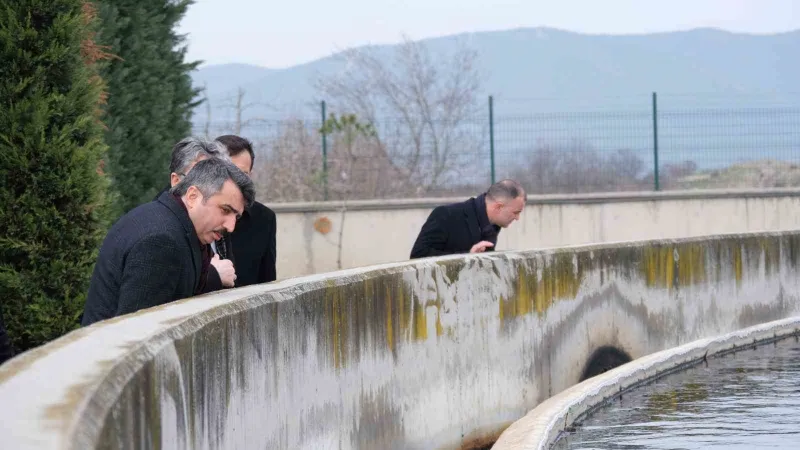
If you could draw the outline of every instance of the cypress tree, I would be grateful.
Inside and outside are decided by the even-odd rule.
[[[175,28],[192,2],[188,0],[103,0],[99,7],[101,26],[97,40],[118,57],[104,65],[101,73],[108,86],[109,97],[104,120],[108,127],[106,138],[109,148],[107,164],[115,197],[115,217],[121,215],[140,204],[152,200],[167,183],[170,152],[174,144],[191,133],[191,111],[196,105],[193,100],[199,92],[192,88],[190,73],[199,63],[184,63],[186,49],[183,45],[183,37],[176,34]]]
[[[0,5],[0,161],[0,300],[8,332],[17,351],[22,351],[49,341],[76,327],[84,302],[93,262],[104,230],[102,193],[106,188],[100,164],[105,147],[99,113],[103,87],[94,66],[101,53],[91,39],[92,7],[82,0],[17,0]]]

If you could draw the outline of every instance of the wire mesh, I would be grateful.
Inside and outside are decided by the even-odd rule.
[[[230,133],[245,136],[255,143],[256,157],[254,172],[261,197],[271,202],[324,200],[333,200],[474,195],[486,189],[491,182],[491,163],[494,159],[496,179],[515,178],[532,194],[581,193],[654,189],[657,170],[660,189],[800,187],[800,95],[723,96],[719,95],[660,94],[654,110],[651,94],[638,96],[598,98],[530,99],[494,98],[493,123],[488,110],[477,110],[454,117],[412,117],[387,114],[370,123],[372,134],[344,128],[327,134],[326,173],[323,168],[321,112],[212,122],[195,127],[195,133],[211,138]]]

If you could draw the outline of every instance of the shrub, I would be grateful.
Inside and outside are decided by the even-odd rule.
[[[103,192],[106,188],[100,163],[104,150],[102,125],[98,119],[103,87],[95,69],[96,60],[103,55],[92,41],[93,8],[81,0],[18,0],[4,3],[0,11],[0,180],[0,221],[3,229],[0,235],[0,297],[9,334],[17,351],[23,351],[51,340],[75,328],[83,306],[92,266],[104,228]]]

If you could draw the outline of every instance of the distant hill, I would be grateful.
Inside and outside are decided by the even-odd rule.
[[[199,69],[193,73],[193,84],[198,87],[205,87],[209,96],[213,98],[220,96],[224,96],[231,92],[236,92],[239,86],[245,86],[258,81],[274,72],[269,69],[253,65],[243,64],[225,64],[223,65],[212,65]]]
[[[764,157],[795,156],[800,144],[800,103],[800,31],[766,35],[743,34],[711,29],[639,35],[589,35],[547,28],[524,28],[512,30],[461,34],[425,40],[432,52],[452,52],[459,41],[467,40],[479,55],[479,69],[485,76],[483,96],[494,95],[499,147],[508,153],[519,152],[535,143],[535,130],[549,127],[551,133],[536,136],[588,139],[597,149],[634,148],[646,158],[652,146],[651,92],[658,91],[665,159],[677,160],[693,158],[703,167],[729,163],[756,149],[773,151]],[[194,73],[195,84],[207,86],[214,121],[230,120],[234,114],[230,104],[238,88],[245,90],[245,103],[251,103],[244,116],[279,119],[293,113],[316,119],[320,116],[316,106],[320,100],[312,85],[316,77],[330,75],[342,69],[344,63],[336,55],[285,69],[271,69],[239,64],[205,66]],[[747,128],[743,139],[741,125],[753,120],[753,107],[789,107],[788,116],[764,121],[763,128]],[[734,117],[688,115],[708,108],[734,108]],[[531,116],[530,123],[515,128],[502,122],[508,116]],[[705,127],[704,135],[687,140],[685,129],[698,126]],[[206,120],[205,106],[199,107],[193,119],[199,128]],[[392,46],[379,46],[375,49],[388,56]],[[622,111],[630,116],[613,115]]]
[[[526,28],[513,30],[464,34],[423,40],[433,52],[451,52],[459,40],[467,39],[479,55],[480,71],[486,75],[485,90],[499,98],[546,98],[567,99],[585,97],[646,95],[653,91],[678,94],[738,94],[798,92],[797,83],[800,76],[800,31],[769,35],[740,34],[711,29],[640,35],[587,35],[547,28]],[[313,78],[340,71],[343,63],[333,56],[285,69],[270,69],[241,64],[214,65],[202,67],[194,73],[195,85],[207,84],[212,100],[233,95],[240,86],[256,101],[268,101],[279,106],[319,101],[312,85]],[[387,55],[392,46],[378,46]]]
[[[709,189],[758,187],[767,188],[780,188],[800,186],[800,165],[791,163],[762,160],[733,165],[721,170],[709,170],[692,174],[679,179],[675,183],[677,187],[690,189],[695,188]]]

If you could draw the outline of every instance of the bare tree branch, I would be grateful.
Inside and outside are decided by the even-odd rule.
[[[351,112],[375,126],[378,131],[375,141],[408,184],[418,187],[417,194],[424,194],[460,180],[465,167],[477,158],[485,133],[469,129],[469,123],[477,111],[477,96],[480,90],[480,78],[476,65],[477,53],[465,47],[460,48],[451,55],[433,55],[425,45],[406,38],[389,60],[375,48],[355,49],[344,52],[345,69],[339,74],[318,80],[317,88],[321,94],[334,108],[344,112]]]

